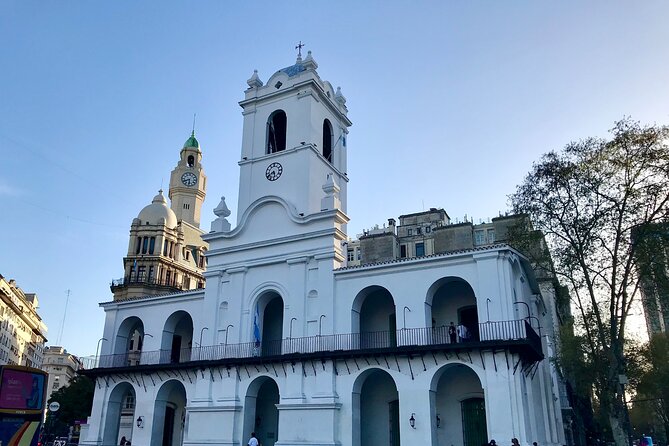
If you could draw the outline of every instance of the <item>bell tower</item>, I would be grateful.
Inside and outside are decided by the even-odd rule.
[[[279,197],[294,206],[296,213],[304,217],[324,211],[324,196],[336,194],[334,202],[339,210],[345,214],[347,205],[346,194],[348,178],[346,164],[346,139],[351,122],[347,116],[346,100],[338,87],[335,91],[330,83],[321,79],[316,71],[318,66],[310,51],[304,60],[299,54],[295,64],[275,72],[264,85],[256,70],[247,82],[249,87],[245,92],[245,98],[240,104],[244,118],[240,171],[238,222],[254,201],[270,196]]]
[[[196,138],[193,131],[191,135],[185,143],[180,154],[180,159],[177,165],[171,173],[169,191],[169,197],[171,201],[171,208],[176,215],[179,222],[184,221],[197,228],[200,227],[201,209],[206,193],[206,177],[201,164],[202,154],[200,150],[199,143]]]

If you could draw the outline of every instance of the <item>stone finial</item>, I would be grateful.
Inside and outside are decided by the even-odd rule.
[[[230,223],[226,219],[231,213],[227,206],[225,202],[225,198],[223,195],[219,204],[213,211],[217,217],[211,224],[211,232],[225,232],[229,231],[231,227]]]
[[[339,194],[340,188],[335,182],[331,174],[328,173],[326,181],[323,185],[322,188],[326,195],[321,201],[321,211],[333,210],[341,208],[341,203],[339,198]]]
[[[346,99],[342,93],[341,91],[341,87],[337,87],[337,89],[335,95],[335,99],[340,105],[344,106],[346,103]]]
[[[314,59],[313,59],[311,51],[308,51],[307,55],[305,59],[302,63],[302,66],[307,70],[314,70],[318,68],[318,65]]]
[[[250,88],[258,88],[263,86],[264,84],[263,83],[260,79],[258,75],[258,71],[254,69],[254,72],[250,79],[247,80],[247,84],[248,84]]]

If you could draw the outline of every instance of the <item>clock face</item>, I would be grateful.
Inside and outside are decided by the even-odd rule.
[[[281,175],[283,171],[283,168],[281,164],[277,162],[272,162],[268,167],[266,171],[266,178],[270,181],[276,181]]]
[[[190,172],[186,172],[181,176],[181,180],[183,184],[190,187],[195,185],[197,182],[197,177],[194,173]]]

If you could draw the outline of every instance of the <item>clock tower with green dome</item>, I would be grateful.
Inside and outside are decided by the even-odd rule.
[[[196,139],[193,131],[181,150],[180,159],[177,165],[171,174],[169,189],[168,195],[171,201],[171,207],[180,222],[183,221],[197,228],[200,226],[201,210],[206,193],[206,175],[201,164],[202,154],[198,140]]]

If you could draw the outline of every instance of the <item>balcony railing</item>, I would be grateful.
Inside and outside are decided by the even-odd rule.
[[[478,324],[478,330],[468,330],[471,334],[470,338],[452,340],[446,327],[401,329],[393,332],[386,331],[313,336],[269,341],[207,346],[177,350],[131,351],[120,354],[102,355],[97,363],[97,368],[110,368],[129,367],[141,365],[181,364],[196,361],[223,361],[244,360],[249,358],[264,359],[278,359],[303,355],[316,355],[350,353],[375,353],[409,352],[416,350],[491,348],[503,348],[507,346],[520,346],[529,347],[530,356],[536,359],[542,358],[540,337],[526,320],[487,322]]]
[[[110,286],[112,291],[117,288],[128,286],[148,286],[167,287],[176,290],[183,290],[183,284],[171,278],[168,280],[164,279],[160,279],[153,277],[149,277],[145,275],[139,275],[137,276],[133,275],[131,276],[127,276],[123,278],[112,280]]]

